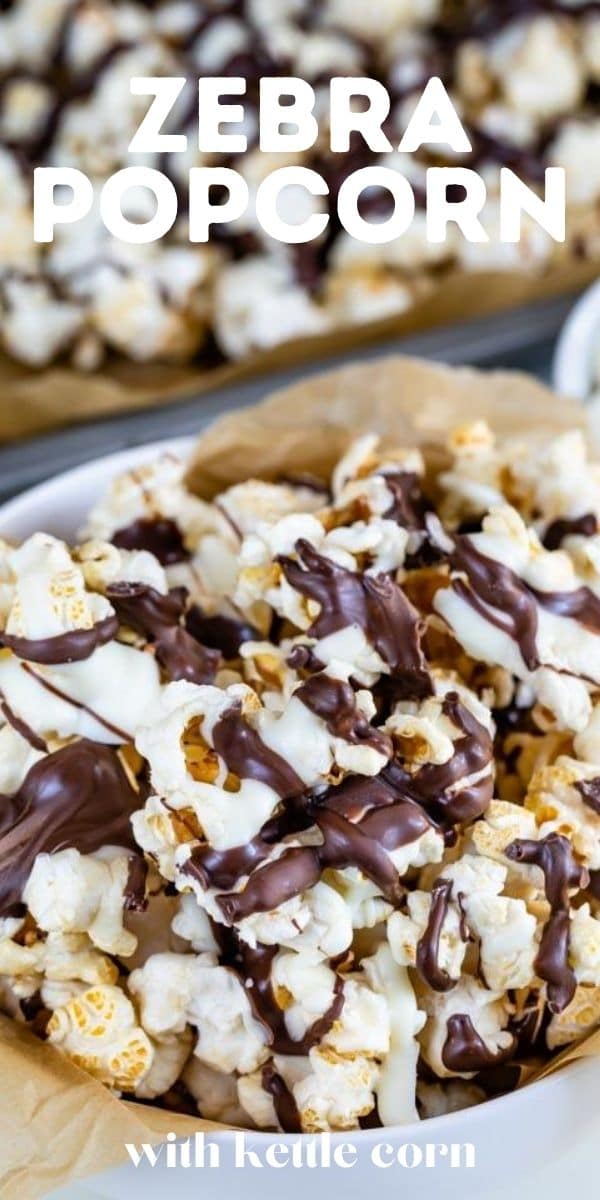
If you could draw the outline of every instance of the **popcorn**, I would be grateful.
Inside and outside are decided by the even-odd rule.
[[[495,441],[484,423],[471,421],[449,438],[451,463],[433,485],[418,451],[382,446],[368,433],[349,445],[327,482],[296,481],[235,483],[208,504],[187,492],[184,463],[167,456],[119,477],[95,506],[78,547],[39,532],[17,547],[0,544],[0,792],[0,1002],[3,1009],[115,1091],[222,1122],[296,1134],[396,1125],[480,1103],[486,1071],[506,1062],[515,1075],[600,1026],[600,706],[596,702],[600,585],[598,470],[578,435],[565,434],[534,453]],[[162,627],[177,634],[184,670],[195,656],[207,655],[207,676],[170,679],[159,650]],[[228,26],[212,51],[227,54]],[[420,1055],[428,1074],[416,1081]]]
[[[501,78],[507,101],[515,111],[531,115],[539,120],[554,118],[578,105],[584,90],[584,77],[578,57],[576,44],[569,29],[550,17],[541,16],[531,20],[525,27],[514,26],[496,38],[490,56],[492,67]]]
[[[137,1023],[133,1006],[121,990],[113,986],[98,986],[87,990],[62,1007],[55,1009],[47,1026],[47,1039],[70,1058],[74,1063],[105,1084],[120,1091],[131,1091],[140,1085],[151,1069],[153,1060],[153,1050],[149,1039]]]
[[[553,831],[568,836],[580,860],[593,870],[600,869],[600,816],[594,804],[594,781],[597,777],[595,768],[560,755],[553,764],[535,773],[530,783],[525,802],[527,807],[535,813],[541,837]]]
[[[473,978],[465,977],[457,987],[446,993],[428,992],[421,999],[428,1016],[421,1038],[421,1049],[426,1062],[440,1079],[457,1074],[468,1079],[477,1071],[504,1059],[513,1048],[513,1037],[506,1029],[510,1010],[508,1002],[503,1000],[501,995],[486,988]]]
[[[210,733],[229,712],[235,712],[237,703],[250,714],[258,703],[252,692],[243,685],[233,685],[225,692],[182,682],[169,685],[163,692],[162,707],[155,725],[141,729],[136,742],[138,750],[150,761],[153,784],[161,796],[150,797],[145,810],[134,817],[134,830],[145,850],[154,851],[156,837],[176,847],[180,841],[198,840],[203,834],[215,848],[224,850],[248,840],[255,835],[277,806],[279,793],[258,778],[230,779],[227,765],[214,749]],[[182,812],[180,840],[172,833],[178,812]],[[189,735],[188,759],[182,742]],[[191,815],[192,829],[186,821],[185,812]],[[173,809],[174,820],[164,814]]]
[[[205,1064],[218,1071],[248,1073],[268,1056],[262,1028],[252,1015],[250,1004],[241,982],[229,971],[218,965],[211,954],[196,956],[191,955],[159,954],[150,958],[142,968],[133,972],[128,979],[128,989],[138,1004],[144,1029],[153,1037],[160,1040],[184,1032],[189,1023],[196,1028],[197,1036],[194,1052]]]
[[[152,1100],[165,1095],[178,1080],[182,1074],[191,1052],[192,1037],[191,1032],[187,1031],[181,1037],[167,1041],[152,1043],[153,1055],[150,1068],[141,1081],[136,1087],[135,1094],[138,1098],[145,1100]]]
[[[569,955],[578,983],[589,984],[596,986],[600,985],[600,921],[591,915],[589,904],[584,904],[573,912],[571,920]]]
[[[193,1055],[189,1060],[181,1077],[183,1083],[195,1101],[201,1116],[208,1120],[217,1121],[228,1125],[243,1126],[248,1116],[240,1107],[238,1100],[238,1082],[235,1076],[212,1069]],[[245,1076],[239,1080],[247,1080],[251,1077]]]
[[[479,659],[498,662],[538,691],[539,699],[551,708],[560,727],[580,729],[586,724],[590,709],[586,683],[600,677],[600,660],[594,634],[584,620],[577,620],[578,604],[585,606],[586,592],[581,590],[572,562],[562,551],[546,551],[513,507],[504,506],[491,511],[484,519],[482,532],[461,539],[454,556],[457,571],[469,581],[438,590],[434,600],[435,608],[446,621],[468,653]],[[493,591],[504,599],[502,618],[484,598]],[[516,616],[516,606],[521,604],[521,615]],[[572,677],[563,684],[562,674]],[[472,582],[477,572],[478,579],[475,589]],[[559,690],[557,674],[561,676]]]
[[[248,258],[242,262],[229,265],[220,273],[215,290],[215,327],[219,341],[227,355],[234,360],[246,357],[251,353],[270,349],[279,342],[326,332],[329,326],[327,314],[311,299],[304,289],[294,283],[292,271],[287,264],[279,259],[265,255]]]
[[[489,989],[498,993],[527,986],[534,973],[535,958],[538,951],[537,924],[535,915],[528,911],[524,900],[496,894],[504,887],[508,873],[492,861],[467,855],[445,868],[445,876],[451,880],[469,931],[478,939],[481,973]]]
[[[129,856],[114,850],[101,851],[94,855],[83,855],[73,848],[51,854],[38,854],[22,897],[41,930],[66,933],[87,933],[94,945],[107,953],[129,957],[136,949],[136,938],[123,927],[123,913],[129,873]]]
[[[0,71],[4,80],[0,108],[0,346],[18,361],[37,369],[64,358],[78,371],[96,372],[111,355],[138,364],[212,362],[211,343],[229,360],[242,360],[295,339],[317,336],[409,311],[455,270],[510,269],[535,274],[559,264],[565,252],[526,217],[520,246],[499,244],[496,195],[499,168],[508,167],[537,189],[548,165],[566,168],[570,258],[598,256],[595,88],[600,77],[599,21],[586,5],[572,4],[546,11],[496,10],[490,0],[479,6],[446,6],[439,0],[376,0],[370,9],[356,0],[327,0],[317,15],[309,0],[255,0],[243,9],[218,4],[200,25],[192,3],[93,0],[81,6],[66,0],[17,0],[0,11]],[[163,167],[181,197],[191,168],[229,165],[227,155],[201,152],[192,134],[193,89],[189,74],[227,76],[242,68],[249,85],[240,129],[249,143],[235,163],[247,183],[250,200],[245,217],[215,229],[210,245],[188,243],[185,211],[161,241],[129,247],[104,230],[97,200],[87,218],[57,228],[54,243],[42,248],[31,239],[32,178],[35,167],[68,166],[89,175],[97,197],[108,177],[129,165],[128,147],[147,107],[145,98],[130,94],[131,77],[188,77],[188,84],[174,110],[169,126],[188,136],[187,150],[143,165]],[[444,244],[432,246],[425,237],[426,149],[412,155],[353,146],[346,155],[329,149],[329,80],[336,76],[373,78],[389,91],[392,106],[385,133],[395,147],[431,73],[453,81],[452,97],[474,147],[465,164],[481,171],[491,192],[483,217],[494,244],[470,245],[451,225]],[[410,230],[386,246],[359,245],[340,227],[336,209],[341,184],[352,171],[373,165],[402,171],[414,187],[416,211]],[[313,85],[319,128],[314,147],[282,157],[258,151],[258,81],[263,73],[298,76]],[[287,246],[266,237],[256,218],[256,191],[272,165],[305,167],[323,175],[328,195],[317,198],[298,185],[282,189],[279,215],[294,225],[323,210],[330,219],[327,233],[311,243]],[[145,188],[127,193],[124,216],[135,223],[153,216],[153,198]],[[366,221],[387,218],[391,204],[385,189],[371,189],[361,197]],[[439,155],[441,165],[454,165],[454,154]]]

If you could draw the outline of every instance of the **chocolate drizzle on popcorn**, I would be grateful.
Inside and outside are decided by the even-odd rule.
[[[0,545],[0,714],[0,982],[12,1012],[101,1081],[134,1098],[198,1110],[205,1119],[297,1133],[403,1124],[440,1107],[512,1088],[530,1060],[546,1059],[599,1025],[600,649],[598,644],[597,472],[571,434],[532,457],[500,447],[480,423],[457,430],[450,442],[450,466],[430,488],[425,463],[413,449],[382,453],[371,436],[350,446],[325,489],[310,489],[299,479],[237,483],[209,503],[188,493],[184,465],[171,458],[119,477],[89,516],[81,544],[73,548],[40,533],[16,548]]]

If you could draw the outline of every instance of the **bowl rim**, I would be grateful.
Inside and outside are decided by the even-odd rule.
[[[568,396],[583,403],[589,398],[593,383],[591,375],[592,364],[591,355],[594,342],[600,335],[600,277],[582,293],[575,303],[561,329],[554,352],[552,367],[552,380],[554,388],[559,394]]]
[[[30,510],[41,507],[63,487],[72,488],[91,471],[103,475],[103,467],[110,468],[112,474],[165,453],[187,455],[198,440],[193,434],[175,438],[171,437],[140,444],[109,453],[56,474],[0,504],[0,537],[10,536],[9,522],[26,519]],[[564,1084],[566,1074],[570,1083],[576,1071],[591,1062],[589,1058],[581,1056],[560,1070],[505,1094],[494,1097],[471,1107],[405,1124],[366,1129],[335,1131],[330,1134],[332,1144],[357,1138],[364,1144],[387,1136],[407,1142],[422,1140],[423,1130],[431,1131],[432,1139],[439,1129],[445,1135],[448,1130],[467,1120],[468,1127],[485,1119],[488,1112],[492,1115],[499,1105],[506,1106],[534,1088],[538,1098]],[[242,1130],[252,1141],[272,1141],[274,1134],[261,1130]],[[299,1137],[310,1138],[313,1134],[282,1134],[277,1138],[285,1142]],[[224,1129],[217,1132],[219,1137],[232,1135],[237,1131]]]

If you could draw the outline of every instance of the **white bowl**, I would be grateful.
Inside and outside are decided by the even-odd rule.
[[[86,1181],[85,1193],[69,1190],[69,1196],[90,1195],[115,1200],[164,1200],[165,1187],[175,1186],[178,1200],[195,1200],[199,1194],[207,1200],[224,1196],[280,1200],[284,1188],[286,1200],[306,1200],[306,1187],[310,1186],[311,1200],[326,1200],[337,1186],[343,1189],[346,1200],[363,1200],[369,1187],[377,1187],[377,1200],[392,1200],[404,1191],[413,1200],[447,1200],[459,1192],[462,1200],[473,1200],[498,1188],[501,1195],[518,1194],[528,1173],[561,1157],[567,1151],[592,1138],[600,1083],[600,1063],[586,1059],[513,1094],[490,1101],[480,1107],[409,1126],[336,1134],[331,1137],[332,1148],[350,1142],[357,1150],[357,1164],[350,1169],[244,1168],[234,1167],[232,1134],[217,1135],[221,1158],[220,1170],[169,1168],[160,1156],[158,1166],[125,1164]],[[194,439],[188,438],[157,443],[111,455],[62,474],[0,507],[0,536],[21,539],[39,528],[72,539],[90,507],[115,473],[150,460],[164,450],[186,455]],[[408,1156],[422,1154],[424,1162],[411,1168],[399,1166],[378,1167],[370,1160],[375,1147],[384,1144],[394,1154],[403,1146],[415,1147]],[[267,1147],[275,1141],[289,1148],[298,1137],[248,1133],[245,1146],[263,1157]],[[466,1146],[474,1146],[475,1167],[453,1166],[439,1146]],[[434,1147],[436,1166],[426,1166],[426,1147]]]
[[[586,290],[571,310],[558,339],[553,362],[553,385],[558,394],[567,396],[585,403],[593,393],[600,391],[600,382],[593,377],[600,365],[600,279]]]

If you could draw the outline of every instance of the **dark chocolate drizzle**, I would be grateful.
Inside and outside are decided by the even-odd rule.
[[[284,1012],[277,1003],[272,986],[271,975],[273,961],[279,951],[278,947],[259,944],[253,949],[239,937],[236,931],[211,921],[212,929],[220,951],[219,962],[234,971],[243,985],[255,1018],[265,1030],[268,1045],[274,1054],[304,1056],[325,1037],[340,1016],[344,1003],[343,976],[336,975],[332,1001],[328,1008],[306,1031],[301,1039],[296,1040],[291,1037],[286,1025]]]
[[[0,636],[0,644],[10,650],[21,659],[48,666],[83,661],[87,659],[99,648],[115,638],[118,631],[118,620],[113,614],[87,629],[78,629],[41,639],[31,639],[2,632]]]
[[[413,472],[393,471],[382,471],[382,476],[393,497],[391,505],[383,514],[384,518],[395,521],[399,525],[411,531],[422,531],[425,526],[425,516],[430,507],[422,491],[420,476]]]
[[[273,1060],[269,1060],[262,1068],[261,1079],[263,1090],[272,1097],[276,1116],[282,1130],[287,1133],[302,1133],[302,1125],[300,1115],[293,1094],[288,1087],[283,1078],[276,1070]]]
[[[551,522],[546,529],[542,538],[542,543],[547,550],[553,551],[559,549],[566,538],[575,535],[590,537],[598,533],[598,522],[595,514],[590,512],[576,518],[560,518]]]
[[[398,794],[420,804],[437,819],[454,823],[471,821],[485,812],[493,796],[493,773],[485,774],[480,781],[461,789],[456,787],[460,782],[484,771],[494,760],[492,739],[488,731],[462,703],[456,693],[448,693],[444,698],[442,708],[444,713],[463,733],[455,742],[454,754],[448,762],[441,764],[427,764],[411,774],[398,759],[394,759],[384,768],[383,777]]]
[[[444,921],[448,912],[452,891],[452,882],[440,877],[431,888],[431,904],[427,926],[417,945],[416,966],[423,980],[435,991],[445,992],[454,987],[457,981],[452,979],[446,971],[439,966],[440,942]]]
[[[217,897],[226,920],[233,920],[261,911],[268,911],[296,895],[316,881],[327,867],[355,865],[373,880],[392,903],[398,903],[405,894],[388,854],[394,850],[415,841],[434,825],[420,806],[409,800],[399,800],[382,780],[351,777],[317,797],[301,796],[283,806],[282,811],[263,826],[258,835],[247,843],[220,852],[207,845],[195,846],[182,870],[205,888],[233,889],[242,878],[250,876],[246,890]],[[314,826],[320,830],[324,841],[319,845],[286,848],[278,859],[262,867],[273,851],[273,846],[292,835]]]
[[[190,560],[190,555],[185,546],[182,532],[176,522],[169,518],[156,517],[154,518],[140,518],[115,532],[111,539],[112,543],[119,548],[127,550],[146,550],[153,554],[164,567]]]
[[[355,692],[349,682],[328,676],[325,672],[313,676],[300,685],[294,694],[297,699],[326,724],[328,730],[333,736],[354,744],[365,744],[387,758],[391,757],[392,749],[391,740],[379,731],[373,728],[357,706]]]
[[[581,780],[573,784],[574,788],[580,795],[585,803],[596,815],[600,816],[600,776],[589,780]]]
[[[536,972],[547,985],[547,1003],[551,1012],[560,1013],[565,1009],[574,996],[577,984],[575,974],[569,963],[569,888],[586,888],[589,881],[589,872],[575,861],[571,845],[567,838],[562,835],[551,833],[539,841],[527,839],[516,839],[505,849],[505,854],[511,861],[536,865],[543,871],[545,886],[545,892],[551,911],[550,919],[545,924],[535,965]]]
[[[384,847],[367,833],[363,831],[362,827],[347,820],[337,813],[325,809],[314,815],[316,822],[324,840],[318,852],[323,868],[330,867],[341,869],[348,867],[356,867],[377,885],[385,899],[395,906],[401,904],[405,891],[397,871]]]
[[[6,720],[18,734],[26,740],[32,748],[43,753],[47,753],[48,747],[44,739],[38,734],[21,718],[17,715],[8,703],[5,696],[0,693],[0,709]]]
[[[243,891],[217,895],[217,902],[226,920],[231,923],[260,912],[268,912],[315,885],[320,880],[321,868],[318,851],[311,847],[292,847],[279,858],[252,873]]]
[[[468,1014],[453,1014],[447,1020],[447,1036],[441,1054],[442,1062],[448,1070],[459,1073],[474,1073],[489,1067],[498,1065],[510,1058],[514,1050],[515,1042],[514,1036],[510,1045],[496,1053],[490,1051],[481,1037],[477,1032]]]
[[[226,764],[228,770],[242,779],[252,779],[263,783],[272,788],[282,800],[301,794],[305,789],[302,781],[290,765],[264,743],[257,732],[245,721],[239,704],[235,704],[224,712],[214,726],[212,734],[213,747]]]
[[[388,901],[397,906],[404,897],[404,889],[389,854],[399,847],[413,843],[434,824],[421,807],[409,799],[399,799],[382,779],[362,779],[354,777],[316,797],[300,796],[285,804],[281,812],[264,825],[257,836],[246,844],[221,852],[206,845],[194,846],[182,872],[199,881],[202,887],[233,889],[244,876],[250,876],[246,887],[240,892],[229,891],[216,897],[225,919],[232,922],[257,912],[270,911],[314,884],[327,867],[355,866],[374,881]],[[263,865],[272,853],[274,845],[291,835],[313,827],[321,831],[321,844],[286,848],[278,859]]]
[[[224,659],[229,660],[239,657],[241,646],[248,641],[262,640],[258,630],[250,624],[230,616],[220,615],[209,616],[204,614],[198,605],[192,605],[186,616],[186,627],[193,637],[207,647],[220,651]]]
[[[573,619],[591,632],[600,633],[600,598],[588,588],[583,586],[564,592],[556,592],[542,591],[532,588],[530,590],[540,605],[548,611],[558,616]]]
[[[569,906],[569,889],[586,887],[588,879],[587,870],[574,860],[571,844],[565,836],[554,832],[539,840],[527,839],[516,839],[506,847],[505,854],[513,862],[537,865],[542,871],[544,876],[546,897],[553,912]]]
[[[148,904],[146,889],[148,866],[145,860],[139,852],[131,855],[128,865],[128,873],[124,896],[124,906],[126,911],[140,912],[146,911]]]
[[[542,665],[537,649],[538,605],[557,616],[573,619],[594,633],[600,633],[600,598],[585,586],[562,592],[540,590],[526,584],[518,575],[505,565],[481,553],[467,535],[458,535],[449,558],[451,566],[460,576],[452,578],[452,586],[455,592],[488,621],[507,634],[517,643],[526,667],[532,671]],[[460,575],[467,576],[467,583]]]
[[[573,998],[577,984],[575,975],[569,964],[570,920],[568,911],[562,909],[552,913],[544,927],[537,956],[535,962],[535,968],[539,977],[546,982],[548,1008],[555,1013],[560,1013],[565,1009]]]
[[[454,548],[450,555],[450,564],[454,570],[467,576],[468,584],[459,578],[453,579],[452,586],[457,593],[487,620],[513,638],[517,643],[526,666],[531,671],[540,666],[536,642],[538,622],[537,607],[533,594],[510,568],[482,554],[468,536],[460,535],[455,539]]]
[[[212,683],[221,661],[219,652],[201,645],[182,624],[186,612],[187,591],[182,588],[173,589],[165,596],[148,585],[137,583],[117,582],[107,587],[107,595],[114,607],[120,621],[154,643],[156,659],[170,681],[183,680],[198,684]]]
[[[75,846],[83,854],[93,853],[105,845],[121,846],[139,855],[131,828],[130,815],[144,803],[144,796],[134,790],[116,752],[108,747],[84,738],[50,754],[32,766],[18,791],[12,795],[2,797],[0,804],[0,912],[6,916],[19,906],[23,890],[37,855]]]
[[[415,697],[431,694],[431,683],[421,645],[422,619],[397,584],[387,576],[373,576],[352,572],[321,555],[303,538],[295,546],[299,562],[282,555],[278,560],[289,584],[303,595],[317,602],[321,611],[308,632],[309,636],[321,639],[350,626],[358,626],[389,667],[393,676],[405,677]]]

